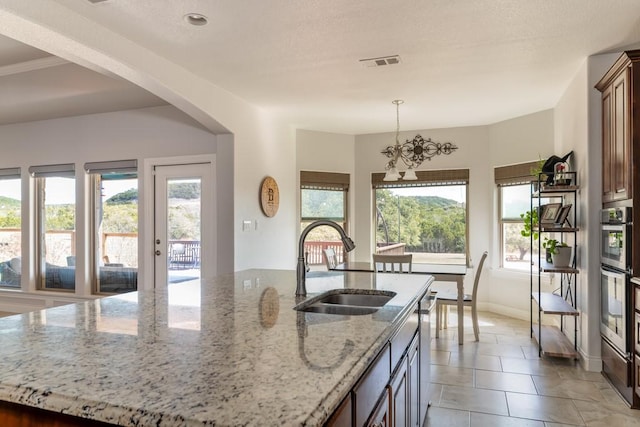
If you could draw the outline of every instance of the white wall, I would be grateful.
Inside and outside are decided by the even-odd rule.
[[[553,111],[550,109],[496,123],[489,126],[490,156],[491,168],[546,158],[553,153],[554,130]]]
[[[553,110],[547,110],[493,124],[488,126],[490,143],[490,181],[494,182],[493,171],[495,167],[532,161],[547,157],[554,153],[554,129]],[[491,253],[497,255],[488,261],[491,269],[489,279],[483,282],[483,286],[489,285],[489,296],[484,307],[494,312],[528,320],[530,316],[530,272],[522,272],[500,269],[500,260],[497,256],[500,252],[500,231],[497,221],[499,217],[498,196],[498,190],[492,184],[492,218]],[[547,288],[549,279],[545,277],[544,283]]]
[[[296,130],[296,137],[297,188],[299,188],[299,171],[314,171],[344,173],[350,174],[350,187],[348,203],[349,233],[353,235],[358,225],[352,218],[356,211],[354,185],[355,139],[354,135],[348,135],[313,131],[303,130]],[[300,218],[300,192],[296,190],[297,210],[297,217]],[[298,220],[297,225],[297,236],[302,231]]]
[[[554,109],[556,152],[562,153],[574,150],[572,166],[578,173],[578,180],[580,185],[579,222],[579,243],[581,247],[578,253],[577,261],[580,271],[577,280],[578,308],[580,312],[578,345],[586,370],[601,371],[599,323],[600,319],[600,262],[599,211],[602,205],[601,193],[602,189],[602,161],[601,94],[594,86],[620,55],[619,53],[591,56],[582,65],[570,83]]]

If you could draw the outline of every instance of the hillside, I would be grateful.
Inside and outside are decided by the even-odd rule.
[[[18,200],[11,198],[3,196],[0,196],[0,208],[4,209],[13,208],[20,208],[21,204],[22,203]]]

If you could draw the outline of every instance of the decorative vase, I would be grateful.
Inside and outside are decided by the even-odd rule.
[[[552,256],[552,262],[553,266],[558,268],[569,267],[571,263],[572,257],[572,247],[564,246],[559,246],[555,248],[555,252]]]

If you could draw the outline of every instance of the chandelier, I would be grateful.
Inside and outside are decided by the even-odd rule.
[[[381,153],[390,159],[385,167],[386,171],[383,181],[397,181],[398,179],[409,180],[418,180],[415,170],[425,159],[429,160],[436,155],[445,154],[450,154],[459,147],[449,142],[443,144],[432,141],[430,138],[425,139],[418,134],[411,140],[407,140],[402,144],[400,144],[399,137],[400,128],[399,121],[399,105],[405,102],[402,100],[395,100],[391,102],[396,105],[396,113],[397,123],[395,144],[385,148]],[[401,160],[407,168],[403,176],[398,170],[398,160]]]

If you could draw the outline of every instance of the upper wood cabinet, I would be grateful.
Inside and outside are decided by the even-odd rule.
[[[640,129],[638,125],[640,121],[640,112],[634,110],[634,102],[640,98],[640,50],[625,52],[609,70],[597,84],[596,88],[602,92],[602,133],[603,189],[602,198],[604,203],[633,199],[633,172],[634,158],[639,150],[633,147],[639,147]]]

